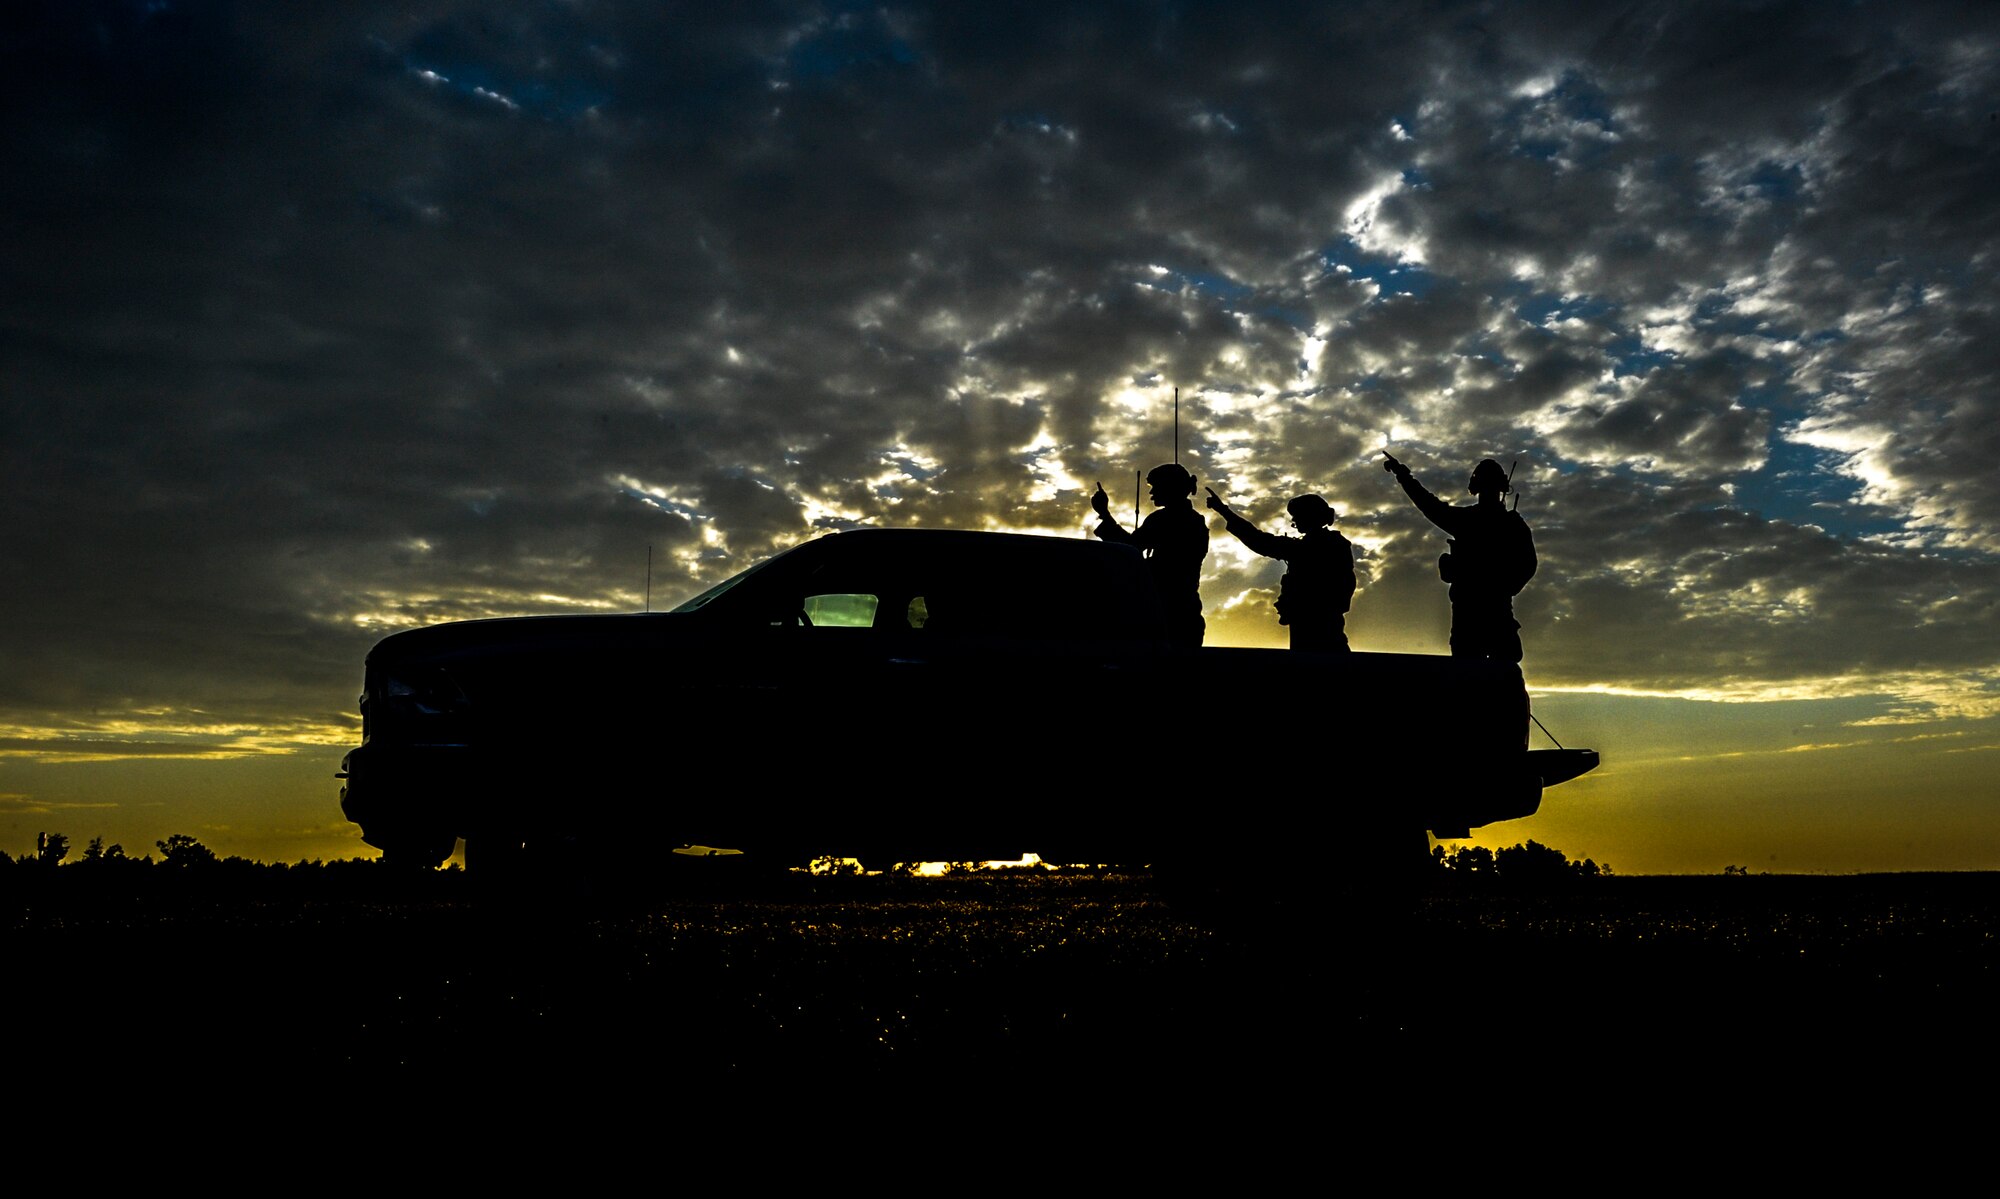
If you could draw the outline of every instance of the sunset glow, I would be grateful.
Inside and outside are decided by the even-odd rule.
[[[1286,500],[1323,494],[1357,553],[1350,639],[1357,650],[1447,653],[1444,541],[1381,468],[1385,449],[1453,503],[1483,457],[1507,469],[1541,566],[1518,600],[1528,685],[1547,736],[1603,753],[1599,771],[1550,791],[1536,816],[1477,831],[1481,845],[1535,840],[1625,871],[2000,869],[2000,306],[1994,305],[2000,10],[1939,4],[1751,6],[1348,6],[815,7],[544,6],[496,23],[486,5],[348,5],[311,17],[189,0],[31,8],[10,34],[0,374],[1,558],[0,853],[26,853],[42,830],[145,847],[174,832],[264,860],[369,855],[335,800],[369,646],[399,629],[536,613],[660,612],[776,552],[824,532],[876,524],[1088,535],[1099,482],[1121,523],[1146,514],[1142,472],[1176,460],[1266,531],[1287,532]],[[1190,696],[1168,713],[1193,753],[1241,760],[1242,796],[1265,794],[1274,757],[1335,792],[1360,747],[1306,734],[1266,696]],[[1278,562],[1246,552],[1215,522],[1202,582],[1209,647],[1279,647]],[[1090,707],[1055,695],[1011,733],[1022,755],[1059,754]],[[709,773],[702,746],[672,746],[667,772]],[[1449,728],[1455,696],[1408,716]]]

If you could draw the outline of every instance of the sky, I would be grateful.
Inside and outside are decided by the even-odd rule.
[[[1134,474],[1173,458],[1178,387],[1180,460],[1263,528],[1283,532],[1287,497],[1323,493],[1360,559],[1350,635],[1357,650],[1445,652],[1444,543],[1380,468],[1385,447],[1448,499],[1483,456],[1510,465],[1541,568],[1517,602],[1535,711],[1554,739],[1603,753],[1599,771],[1548,792],[1539,815],[1479,831],[1481,845],[1535,840],[1626,873],[2000,869],[2000,7],[1937,3],[568,3],[258,4],[167,0],[11,4],[0,18],[0,665],[0,852],[28,853],[39,830],[121,843],[134,857],[173,832],[266,862],[373,855],[339,814],[333,770],[360,733],[355,703],[367,648],[396,629],[475,616],[636,610],[664,606],[816,532],[868,524],[1089,534],[1088,492],[1101,480],[1129,519]],[[1202,586],[1211,645],[1283,645],[1270,608],[1282,564],[1247,554],[1217,522]],[[1329,790],[1366,748],[1314,736],[1243,698],[1239,726],[1319,752]],[[1230,753],[1203,700],[1189,700],[1187,731]]]

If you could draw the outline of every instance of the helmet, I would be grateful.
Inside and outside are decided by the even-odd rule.
[[[1336,512],[1319,494],[1305,494],[1288,501],[1287,509],[1291,516],[1302,522],[1316,526],[1330,524],[1336,519]]]
[[[1164,493],[1192,495],[1196,488],[1196,478],[1178,463],[1167,463],[1154,468],[1146,477],[1147,483],[1160,488]]]
[[[1468,491],[1474,494],[1482,494],[1490,489],[1504,494],[1511,489],[1508,473],[1494,459],[1482,459],[1473,469],[1468,485]]]

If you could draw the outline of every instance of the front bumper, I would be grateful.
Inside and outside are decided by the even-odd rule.
[[[390,853],[414,848],[433,853],[440,844],[446,857],[454,840],[464,835],[487,774],[473,748],[465,745],[389,745],[370,741],[348,752],[336,777],[344,780],[339,801],[345,818],[360,826],[364,842]]]

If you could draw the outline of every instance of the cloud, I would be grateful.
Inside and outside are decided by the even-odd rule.
[[[2000,20],[1962,6],[1512,5],[1479,14],[1455,5],[1044,9],[592,6],[508,15],[442,2],[301,15],[211,4],[32,6],[5,51],[0,115],[16,163],[3,182],[0,565],[19,586],[0,625],[0,707],[25,728],[72,714],[194,708],[231,721],[323,726],[349,707],[367,644],[393,626],[472,615],[639,606],[650,547],[656,596],[687,595],[777,547],[846,522],[1082,530],[1087,491],[1173,454],[1172,388],[1181,387],[1181,452],[1197,473],[1253,507],[1320,490],[1368,551],[1356,642],[1422,646],[1441,620],[1435,536],[1374,464],[1388,441],[1443,493],[1477,457],[1516,459],[1544,570],[1520,601],[1533,673],[1554,683],[1674,689],[1812,677],[1910,679],[1990,665],[2000,498],[1992,94]],[[1212,556],[1210,610],[1248,622],[1268,570]]]

